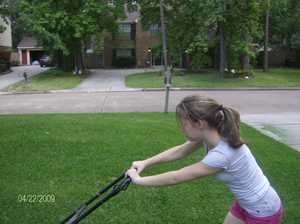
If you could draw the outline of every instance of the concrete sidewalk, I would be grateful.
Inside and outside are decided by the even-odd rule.
[[[300,152],[300,113],[282,113],[278,114],[248,114],[242,115],[242,120],[246,123],[255,128],[264,134],[277,140],[281,142],[289,145]]]
[[[211,97],[224,105],[235,108],[241,113],[243,121],[274,138],[290,145],[300,150],[299,144],[300,136],[300,100],[300,91],[293,91],[197,91],[171,91],[169,111],[175,111],[175,107],[183,97],[193,94],[197,94]],[[88,113],[111,112],[163,112],[164,106],[165,92],[155,91],[157,92],[113,92],[91,93],[63,93],[41,94],[22,94],[0,95],[0,114],[21,114],[44,113]]]
[[[12,72],[9,73],[4,75],[0,76],[0,90],[5,88],[8,86],[20,81],[24,80],[24,79],[23,75],[25,71],[29,77],[31,77],[49,69],[50,68],[43,68],[37,65],[32,65],[30,66],[15,66],[11,67]]]

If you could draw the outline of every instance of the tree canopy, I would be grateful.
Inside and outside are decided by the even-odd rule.
[[[270,44],[274,46],[283,46],[291,48],[300,47],[300,0],[274,0],[270,1],[252,0],[245,1],[233,0],[164,0],[164,6],[168,39],[168,51],[172,59],[173,64],[180,64],[182,55],[187,54],[192,58],[192,67],[219,66],[222,60],[225,64],[224,68],[234,68],[248,70],[250,61],[255,57],[253,44],[263,47],[264,39],[264,27],[266,10],[270,9]],[[107,0],[76,0],[72,1],[64,0],[0,0],[1,5],[0,12],[2,16],[9,15],[12,22],[14,44],[18,42],[23,33],[33,34],[51,53],[56,55],[61,66],[73,67],[74,63],[78,68],[83,68],[82,59],[82,50],[85,43],[92,35],[101,36],[102,31],[114,32],[117,28],[117,20],[123,17],[123,5],[126,1],[140,4],[143,25],[146,29],[153,24],[160,24],[160,12],[159,8],[160,0],[123,0],[113,1],[115,5],[109,4]]]
[[[122,16],[123,8],[117,2],[115,5],[107,4],[107,1],[103,0],[76,0],[72,1],[66,0],[49,0],[45,1],[33,0],[23,0],[21,5],[22,11],[22,19],[26,25],[26,29],[41,41],[48,51],[54,53],[56,58],[59,59],[60,66],[70,67],[73,63],[77,69],[83,69],[82,56],[82,50],[84,42],[92,36],[102,32],[105,30],[112,32],[117,28],[116,20]]]

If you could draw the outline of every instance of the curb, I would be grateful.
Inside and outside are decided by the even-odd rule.
[[[178,88],[174,87],[176,88],[170,88],[171,91],[296,91],[300,91],[300,88]],[[165,91],[165,88],[143,88],[142,91]]]
[[[158,92],[165,91],[165,88],[140,88],[142,89],[118,90],[109,90],[89,91],[83,91],[63,90],[58,90],[40,91],[36,91],[16,92],[1,92],[0,90],[0,95],[9,95],[30,94],[43,94],[64,93],[97,93],[118,92]],[[170,91],[300,91],[300,88],[178,88],[174,87],[176,88],[170,88]]]
[[[24,94],[24,95],[45,94],[65,93],[76,94],[80,94],[80,93],[84,94],[93,93],[104,93],[121,92],[141,92],[144,90],[140,89],[135,89],[131,90],[106,90],[100,91],[102,90],[96,91],[82,91],[64,90],[59,90],[41,91],[35,91],[17,92],[1,92],[0,90],[0,96],[3,95],[20,95]]]

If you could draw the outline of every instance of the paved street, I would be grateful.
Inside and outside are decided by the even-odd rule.
[[[192,94],[198,94],[212,97],[224,105],[230,106],[239,110],[242,116],[242,120],[268,135],[276,139],[286,143],[300,150],[300,91],[172,91],[170,95],[170,111],[175,111],[175,106],[184,96]],[[33,94],[0,95],[0,114],[18,114],[41,113],[84,113],[89,112],[93,113],[104,112],[163,112],[164,106],[165,93],[160,91],[154,92],[130,92],[70,93]]]
[[[16,94],[0,95],[0,113],[58,113],[73,112],[77,113],[84,112],[131,112],[135,111],[140,112],[162,112],[164,107],[165,92],[161,91],[144,91],[132,92],[106,92],[84,93],[62,93],[40,94]],[[174,112],[176,104],[185,96],[192,94],[198,94],[211,97],[223,104],[237,108],[243,114],[269,114],[292,113],[300,113],[300,91],[172,91],[170,95],[170,110]]]

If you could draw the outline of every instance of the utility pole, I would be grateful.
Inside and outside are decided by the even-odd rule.
[[[160,10],[161,28],[163,45],[163,49],[164,67],[164,71],[165,89],[165,105],[164,112],[167,113],[168,113],[169,95],[171,84],[171,71],[168,65],[167,43],[166,36],[166,32],[164,16],[164,0],[160,0]]]
[[[268,51],[269,34],[269,22],[270,6],[270,0],[266,0],[267,2],[267,6],[265,18],[265,32],[264,49],[264,62],[263,71],[265,72],[269,71],[268,70],[269,65],[268,67],[269,62]]]

